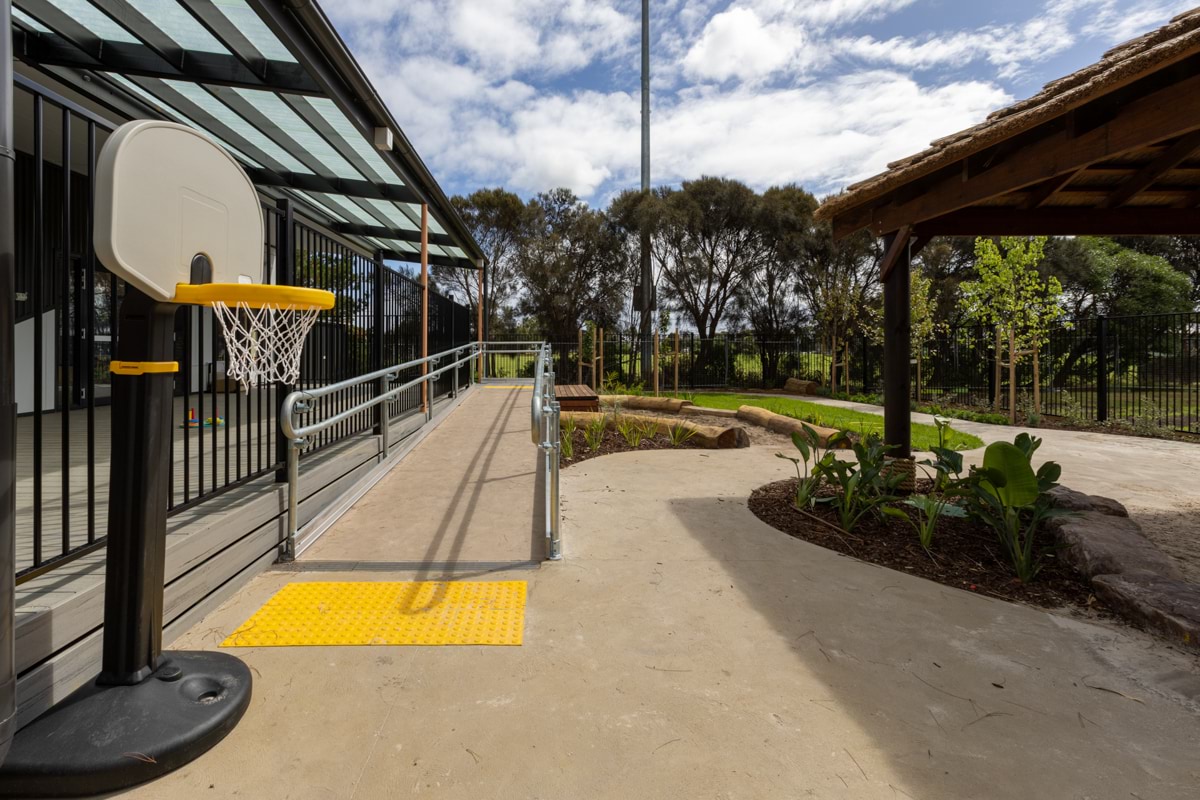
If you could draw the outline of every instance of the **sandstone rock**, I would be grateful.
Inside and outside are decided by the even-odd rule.
[[[785,383],[783,392],[791,394],[810,395],[815,395],[818,386],[817,382],[808,380],[803,380],[795,378],[788,378]]]
[[[1128,513],[1125,507],[1119,502],[1110,498],[1096,495],[1087,495],[1064,486],[1058,486],[1047,492],[1056,507],[1078,512],[1095,511],[1111,516],[1120,517],[1128,517]]]
[[[1125,517],[1107,515],[1099,511],[1084,511],[1075,516],[1059,520],[1056,527],[1059,540],[1064,545],[1063,557],[1090,579],[1099,575],[1152,576],[1173,580],[1183,580],[1183,575],[1174,561],[1157,549],[1142,533],[1137,523]]]
[[[1106,515],[1118,517],[1129,517],[1128,512],[1124,505],[1113,499],[1096,495],[1091,495],[1087,497],[1091,502],[1095,510]]]
[[[1047,494],[1055,507],[1078,512],[1093,511],[1094,507],[1089,496],[1085,494],[1060,485],[1049,490]]]
[[[1181,580],[1138,575],[1099,575],[1092,582],[1097,594],[1124,616],[1148,624],[1193,647],[1200,647],[1200,587]]]

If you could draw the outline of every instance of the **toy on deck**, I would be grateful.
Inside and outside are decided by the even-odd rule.
[[[200,420],[197,418],[195,408],[190,408],[188,417],[183,424],[177,427],[184,428],[196,428],[201,427]],[[206,418],[203,423],[203,427],[210,428],[215,426],[219,427],[225,424],[224,418],[220,416]]]

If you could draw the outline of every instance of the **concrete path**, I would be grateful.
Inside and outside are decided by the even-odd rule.
[[[606,456],[563,471],[565,561],[488,573],[487,578],[529,581],[525,642],[522,647],[379,647],[239,649],[255,673],[254,703],[238,728],[210,754],[130,797],[447,798],[912,798],[927,799],[1134,798],[1169,800],[1195,798],[1200,784],[1200,680],[1196,659],[1135,631],[988,599],[875,566],[790,538],[758,521],[745,506],[752,488],[790,473],[769,447],[732,451],[673,450]],[[401,580],[417,574],[390,566],[400,546],[380,529],[420,527],[421,534],[403,534],[404,552],[440,558],[488,552],[483,542],[528,542],[530,483],[513,478],[507,449],[531,463],[532,446],[505,425],[495,452],[477,442],[460,455],[437,444],[463,416],[489,431],[483,408],[506,413],[506,394],[474,397],[414,453],[409,479],[380,485],[324,539],[313,564],[355,559],[356,570],[316,569],[265,573],[174,645],[212,648],[281,587],[296,580]],[[463,510],[418,499],[465,465],[471,483],[455,501]],[[482,512],[491,504],[490,486],[503,485],[512,513]],[[526,392],[512,413],[524,419]]]
[[[1022,430],[1044,439],[1035,457],[1039,460],[1054,460],[1063,466],[1062,483],[1076,490],[1112,497],[1124,503],[1150,539],[1178,561],[1189,580],[1200,583],[1200,469],[1200,445],[1195,443],[1090,432],[1002,426],[953,420],[952,427],[980,437],[986,443],[1000,440],[1011,441]],[[882,415],[882,407],[820,398],[805,397],[800,399]],[[965,454],[967,463],[980,463],[983,453],[982,449]],[[933,424],[932,415],[913,413],[913,421]]]

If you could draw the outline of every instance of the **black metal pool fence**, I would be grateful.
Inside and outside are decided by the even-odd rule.
[[[1042,413],[1093,422],[1138,421],[1181,432],[1200,433],[1200,312],[1118,317],[1092,317],[1069,322],[1051,332],[1039,355],[1039,377]],[[659,335],[659,380],[662,391],[674,391],[677,364],[679,391],[725,388],[780,389],[789,377],[814,380],[828,391],[832,369],[837,391],[854,393],[873,394],[882,390],[882,345],[861,334],[838,343],[836,358],[829,339],[811,330],[789,337],[758,337],[752,333],[720,334],[710,338],[680,332],[678,355],[673,331]],[[947,329],[914,349],[912,372],[914,398],[926,402],[989,406],[999,392],[1005,409],[1009,390],[1008,370],[1002,370],[997,387],[994,329],[976,325]],[[552,344],[557,382],[592,384],[592,359],[601,354],[587,331],[580,360],[579,330],[555,335],[490,334],[492,341],[545,339]],[[650,386],[651,380],[641,372],[641,338],[633,334],[604,332],[601,363],[596,376],[610,384]],[[489,358],[488,373],[498,377],[530,377],[533,367],[532,357],[494,355]],[[1026,356],[1016,370],[1017,405],[1022,414],[1032,413],[1033,361]]]

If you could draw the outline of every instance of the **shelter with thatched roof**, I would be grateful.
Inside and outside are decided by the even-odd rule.
[[[1099,62],[1046,85],[1039,94],[995,112],[981,124],[933,142],[927,150],[888,165],[888,170],[825,200],[816,213],[841,238],[865,228],[885,239],[886,253],[880,272],[884,288],[884,360],[885,440],[899,457],[910,457],[909,411],[911,346],[909,304],[910,260],[934,235],[1200,235],[1200,8],[1178,15],[1168,25],[1109,50]]]

